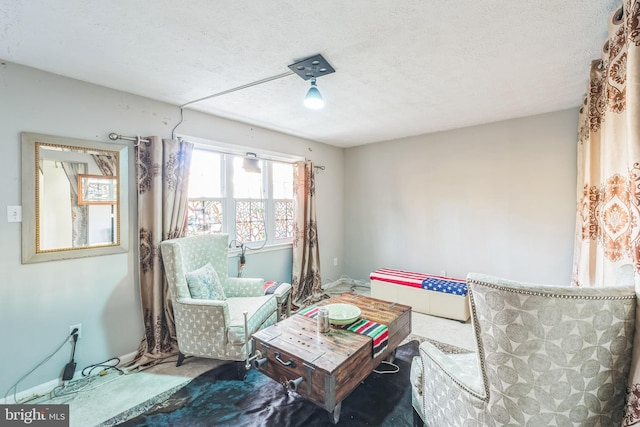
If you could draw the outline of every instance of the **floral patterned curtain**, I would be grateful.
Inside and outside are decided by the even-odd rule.
[[[292,286],[292,299],[295,305],[302,306],[316,294],[321,292],[320,260],[319,255],[316,212],[315,205],[315,176],[313,163],[309,161],[301,161],[294,164],[294,206],[295,218],[293,248]]]
[[[604,43],[602,58],[592,62],[588,92],[579,116],[578,155],[578,202],[574,256],[573,283],[578,286],[607,286],[635,283],[637,294],[640,287],[640,0],[624,0],[621,8],[610,17],[608,40]],[[637,309],[631,366],[623,426],[640,425],[640,323],[640,309]]]
[[[115,155],[109,154],[97,154],[92,156],[102,174],[106,176],[112,176],[116,175],[117,163],[117,159]]]
[[[187,142],[150,137],[145,140],[139,139],[136,148],[136,162],[140,256],[140,286],[145,336],[138,350],[135,362],[141,365],[153,363],[177,352],[176,332],[168,286],[164,275],[159,248],[159,243],[164,240],[183,236],[186,230],[189,168],[194,144]]]
[[[578,176],[578,202],[574,256],[573,283],[578,286],[611,286],[619,282],[620,273],[626,265],[633,265],[636,274],[640,274],[640,23],[640,0],[625,0],[621,8],[612,15],[609,22],[609,39],[604,43],[602,59],[592,61],[588,91],[579,115]]]

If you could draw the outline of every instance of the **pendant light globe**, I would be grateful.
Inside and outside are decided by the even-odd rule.
[[[314,77],[311,81],[311,86],[306,95],[304,100],[304,104],[307,108],[316,110],[324,107],[324,101],[319,91],[316,86],[316,80]]]

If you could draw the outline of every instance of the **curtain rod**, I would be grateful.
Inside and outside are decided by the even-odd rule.
[[[110,139],[114,141],[117,140],[124,140],[138,142],[136,141],[150,142],[150,140],[143,138],[136,137],[132,137],[124,136],[113,132],[108,135]],[[314,165],[314,168],[317,169],[321,170],[325,170],[325,166],[323,165]]]
[[[227,155],[241,156],[258,159],[259,160],[264,160],[281,162],[291,164],[293,164],[297,161],[292,159],[287,159],[280,157],[262,153],[257,153],[240,149],[236,149],[232,148],[213,145],[208,145],[195,142],[196,148],[208,151],[211,151]],[[314,165],[313,168],[320,170],[325,170],[325,165]],[[308,159],[302,156],[300,159],[307,161]],[[182,140],[182,136],[177,138]]]
[[[143,138],[136,137],[132,137],[124,136],[113,132],[108,135],[109,139],[114,140],[112,141],[121,140],[133,141],[135,142],[140,141],[149,143],[151,141],[150,140]]]

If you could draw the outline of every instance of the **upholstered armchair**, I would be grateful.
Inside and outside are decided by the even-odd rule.
[[[444,354],[429,343],[422,343],[412,365],[411,378],[414,425],[479,427],[490,426],[619,426],[622,420],[635,324],[636,295],[633,286],[601,288],[562,287],[520,283],[470,273],[467,279],[477,351],[469,354],[453,355]]]
[[[257,278],[240,278],[228,277],[228,234],[217,234],[213,235],[193,236],[163,241],[160,245],[164,267],[171,295],[179,352],[178,367],[187,355],[225,360],[240,361],[244,360],[248,367],[248,358],[252,352],[250,336],[261,329],[275,323],[279,317],[280,309],[277,300],[285,301],[290,291],[291,284],[282,284],[272,295],[264,295],[264,280]]]

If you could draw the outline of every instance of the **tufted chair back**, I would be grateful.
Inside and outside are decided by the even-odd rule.
[[[428,345],[420,345],[420,357],[422,376],[422,390],[414,389],[414,406],[428,426],[491,426],[514,425],[541,426],[573,426],[578,425],[613,426],[620,425],[622,419],[635,325],[636,295],[633,286],[599,288],[582,288],[522,283],[471,273],[467,278],[477,352],[455,360]]]
[[[194,236],[172,239],[163,245],[163,251],[168,254],[163,257],[170,290],[174,299],[191,297],[186,279],[186,274],[199,268],[210,262],[224,285],[228,276],[228,245],[229,239],[227,234],[210,235]]]

